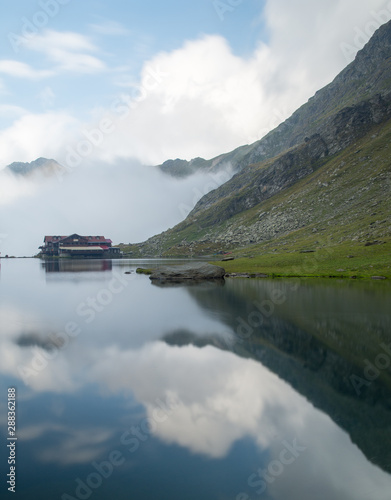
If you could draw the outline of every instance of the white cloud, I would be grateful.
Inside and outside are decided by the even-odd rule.
[[[58,69],[62,71],[67,71],[81,73],[93,73],[105,70],[106,66],[101,60],[88,54],[78,54],[59,49],[52,49],[49,55],[52,60],[58,65]]]
[[[28,64],[13,60],[0,60],[0,72],[9,76],[20,78],[35,79],[41,79],[49,77],[54,75],[53,71],[49,70],[37,70],[33,68]]]
[[[172,53],[160,54],[144,66],[140,83],[133,86],[128,82],[129,90],[119,95],[113,102],[113,108],[118,112],[111,114],[117,131],[108,138],[107,145],[108,154],[112,151],[120,156],[135,155],[145,162],[158,163],[168,158],[201,156],[210,157],[226,151],[249,140],[248,130],[259,128],[262,100],[262,86],[254,61],[245,61],[233,55],[226,41],[219,36],[208,36],[198,40],[186,43],[184,47]],[[256,131],[251,139],[258,138]]]
[[[44,54],[51,63],[51,69],[39,70],[24,62],[13,60],[0,60],[0,73],[13,77],[37,80],[55,76],[65,72],[71,72],[85,74],[89,74],[104,71],[106,67],[105,63],[97,57],[91,54],[91,52],[97,52],[97,47],[85,36],[71,32],[59,32],[48,30],[40,34],[36,34],[30,38],[25,43],[25,48]]]
[[[61,72],[68,71],[79,73],[93,73],[105,70],[106,66],[104,62],[97,57],[89,53],[98,51],[97,47],[86,36],[72,32],[59,32],[51,30],[47,30],[41,34],[33,36],[26,45],[26,48],[42,53],[49,59],[54,66],[54,69]]]
[[[281,76],[296,75],[301,73],[307,81],[311,79],[317,87],[327,83],[350,62],[345,56],[341,46],[344,42],[354,43],[356,29],[364,28],[369,21],[374,21],[373,14],[386,4],[384,0],[359,1],[355,0],[331,0],[327,3],[298,0],[291,2],[287,0],[268,0],[264,13],[271,36],[270,45],[273,51],[274,56],[278,55]],[[363,48],[357,45],[356,50]],[[284,81],[289,84],[289,78]],[[381,27],[379,22],[376,27]],[[284,84],[283,79],[279,82]],[[391,17],[391,9],[389,15]]]
[[[227,42],[221,36],[207,36],[187,42],[180,48],[169,53],[161,53],[145,63],[139,83],[124,78],[118,83],[130,89],[112,100],[118,116],[112,115],[117,131],[107,140],[105,157],[135,156],[148,163],[158,163],[170,158],[180,157],[189,159],[198,156],[209,158],[259,139],[285,119],[318,90],[332,80],[349,62],[342,48],[343,44],[354,41],[358,26],[365,28],[375,12],[384,2],[374,0],[364,5],[352,0],[333,0],[332,5],[299,0],[292,2],[278,0],[268,2],[264,14],[269,33],[269,42],[260,44],[250,58],[242,58],[234,55]]]
[[[31,161],[42,156],[50,158],[58,156],[59,150],[59,145],[72,143],[72,131],[76,128],[77,122],[74,118],[63,112],[50,112],[42,114],[26,114],[19,118],[7,129],[0,131],[0,142],[2,150],[2,155],[0,169],[15,161]]]
[[[72,52],[85,51],[89,52],[97,50],[96,46],[86,36],[73,32],[61,32],[50,30],[46,30],[41,34],[32,36],[29,42],[28,48],[49,54],[54,49],[60,49]]]

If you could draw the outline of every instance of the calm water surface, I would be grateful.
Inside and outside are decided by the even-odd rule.
[[[390,283],[319,280],[226,280],[225,285],[211,283],[181,286],[156,286],[145,276],[135,275],[136,266],[155,266],[157,261],[71,261],[44,263],[38,260],[2,259],[0,275],[0,312],[1,428],[3,436],[0,452],[1,470],[9,473],[7,439],[7,388],[17,388],[16,499],[38,499],[247,500],[251,499],[386,500],[391,499],[391,288]],[[0,498],[12,497],[2,471],[0,489]]]

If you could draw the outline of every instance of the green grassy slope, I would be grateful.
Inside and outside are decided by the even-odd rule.
[[[224,263],[228,272],[260,272],[285,276],[352,276],[365,277],[379,275],[391,277],[391,121],[375,130],[366,137],[329,161],[317,171],[282,193],[235,218],[229,225],[242,225],[244,231],[248,228],[261,227],[257,219],[262,212],[274,211],[273,221],[290,214],[303,221],[303,226],[259,244],[236,249],[235,255],[243,259]],[[300,253],[313,249],[314,253]]]

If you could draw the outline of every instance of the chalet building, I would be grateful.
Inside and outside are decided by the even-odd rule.
[[[120,258],[122,255],[120,248],[111,246],[113,241],[102,236],[81,236],[77,234],[73,234],[69,236],[45,236],[43,245],[39,247],[43,256],[50,257],[54,256],[59,257],[67,257],[112,258]]]

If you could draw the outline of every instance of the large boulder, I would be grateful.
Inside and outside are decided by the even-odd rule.
[[[206,263],[198,262],[200,263],[191,263],[182,265],[168,266],[162,267],[154,270],[150,276],[151,281],[168,282],[175,282],[173,283],[184,282],[190,280],[194,281],[213,280],[224,280],[225,270],[224,268]]]

